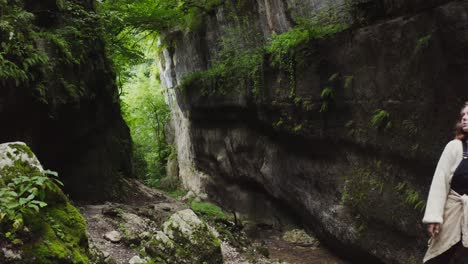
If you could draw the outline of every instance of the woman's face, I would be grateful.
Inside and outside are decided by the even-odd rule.
[[[461,122],[462,128],[464,132],[468,132],[468,106],[464,108],[463,107],[461,114]]]

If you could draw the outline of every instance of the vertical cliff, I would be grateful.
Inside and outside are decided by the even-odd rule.
[[[121,116],[114,74],[106,57],[99,18],[94,9],[94,1],[27,1],[5,0],[0,2],[1,17],[0,36],[0,121],[3,125],[0,134],[0,142],[21,140],[27,143],[37,155],[45,167],[58,171],[65,185],[66,190],[74,199],[91,199],[118,198],[119,179],[131,173],[130,153],[131,145],[128,128]]]
[[[201,27],[194,31],[169,31],[162,40],[170,47],[161,53],[161,80],[169,90],[181,177],[185,186],[199,192],[207,192],[210,198],[234,210],[260,218],[272,218],[285,213],[299,220],[326,243],[348,258],[375,263],[420,263],[427,241],[421,222],[425,199],[436,162],[446,142],[452,138],[452,131],[460,106],[468,97],[466,90],[468,63],[468,1],[391,1],[381,0],[347,1],[309,1],[253,0],[226,3],[206,13]]]

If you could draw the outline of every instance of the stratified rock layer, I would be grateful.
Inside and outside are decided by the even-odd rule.
[[[292,69],[279,68],[270,54],[265,54],[261,77],[262,84],[259,88],[247,77],[227,85],[220,80],[213,87],[195,79],[184,84],[184,91],[170,89],[175,139],[178,146],[179,174],[184,184],[195,192],[207,192],[209,197],[233,209],[262,220],[283,219],[280,215],[300,220],[309,230],[314,231],[324,244],[333,247],[345,257],[375,263],[420,263],[427,241],[421,221],[425,198],[436,163],[444,146],[452,137],[452,129],[462,104],[468,97],[466,88],[468,65],[468,1],[371,1],[355,1],[348,16],[342,16],[353,24],[346,30],[323,38],[307,41],[294,48]],[[326,1],[306,1],[302,3],[272,1],[248,1],[249,12],[233,14],[221,7],[205,18],[205,27],[198,32],[173,34],[174,48],[164,51],[161,64],[163,84],[169,88],[177,88],[190,73],[207,69],[216,53],[216,43],[243,19],[249,20],[246,32],[252,29],[267,37],[274,33],[282,33],[295,23],[294,13],[312,14]],[[321,94],[328,89],[333,91],[333,97],[327,99]],[[235,88],[217,93],[222,86]]]

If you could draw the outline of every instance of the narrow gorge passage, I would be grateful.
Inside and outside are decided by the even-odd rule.
[[[0,252],[0,264],[149,264],[326,263],[415,264],[446,251],[437,249],[438,241],[457,242],[459,231],[449,240],[433,238],[428,250],[428,232],[434,234],[443,218],[453,170],[435,169],[462,157],[462,144],[468,137],[468,110],[459,109],[468,99],[468,0],[15,0],[0,0],[0,124]],[[468,264],[467,251],[457,245],[448,264]]]

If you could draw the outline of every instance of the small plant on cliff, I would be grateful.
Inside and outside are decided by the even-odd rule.
[[[263,58],[264,52],[261,46],[262,42],[261,36],[251,27],[248,19],[239,17],[239,25],[227,28],[224,36],[219,39],[218,46],[218,50],[212,62],[211,66],[208,70],[196,72],[187,76],[179,87],[186,93],[191,89],[196,88],[200,89],[201,93],[206,96],[232,94],[240,89],[244,85],[252,88],[252,94],[259,99],[263,81]]]
[[[331,11],[327,10],[320,13],[313,19],[297,18],[298,24],[285,33],[274,35],[269,39],[268,43],[265,47],[266,52],[271,55],[273,65],[285,71],[288,76],[290,88],[290,97],[295,97],[296,75],[296,67],[299,61],[297,57],[298,47],[312,39],[319,39],[342,31],[346,29],[348,26],[332,16],[326,15]]]
[[[56,191],[59,187],[63,185],[57,177],[57,173],[45,170],[43,174],[39,174],[31,176],[25,176],[23,175],[13,178],[6,186],[0,187],[0,229],[5,236],[5,237],[14,241],[15,239],[15,233],[23,227],[25,215],[31,215],[39,212],[40,209],[48,205],[45,201],[47,191]]]
[[[344,88],[347,89],[351,87],[354,79],[354,76],[352,75],[346,75],[344,78]]]
[[[288,57],[294,55],[295,48],[311,39],[317,39],[332,35],[347,29],[347,25],[336,19],[332,19],[324,16],[324,18],[318,20],[302,19],[298,19],[299,24],[282,34],[274,35],[270,38],[269,43],[266,47],[267,52],[273,55],[273,62],[280,66],[282,62]]]
[[[415,52],[417,52],[423,49],[428,47],[432,36],[433,35],[429,34],[420,38],[416,41],[416,45]]]
[[[386,130],[391,128],[392,126],[392,124],[390,120],[390,114],[386,111],[381,109],[377,109],[371,119],[371,124],[374,128],[378,129],[382,129]]]
[[[322,91],[321,93],[322,105],[319,111],[322,113],[328,112],[331,105],[335,97],[335,95],[334,90],[330,87],[325,87]]]
[[[422,212],[424,211],[426,204],[425,200],[421,198],[421,196],[419,192],[413,189],[408,181],[404,181],[400,183],[394,188],[403,196],[403,198],[405,203],[413,207],[413,208]]]

